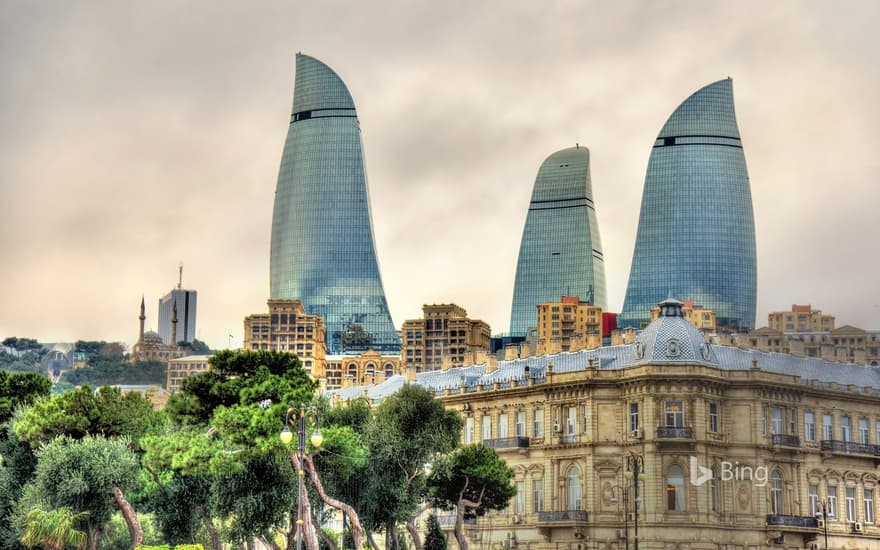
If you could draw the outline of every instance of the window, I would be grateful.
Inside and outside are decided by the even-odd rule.
[[[819,513],[818,500],[818,485],[809,485],[809,504],[810,516],[816,517]]]
[[[789,434],[793,435],[797,435],[797,413],[796,409],[789,409]]]
[[[843,441],[847,442],[851,441],[851,424],[850,417],[845,416],[841,418],[841,436]]]
[[[804,413],[805,431],[805,439],[808,441],[815,441],[815,414],[811,411],[807,411]]]
[[[577,408],[573,406],[567,407],[566,424],[566,434],[571,435],[576,433],[576,424]]]
[[[474,417],[469,416],[465,418],[465,431],[464,435],[465,443],[469,444],[473,443],[474,435]]]
[[[709,408],[709,428],[710,432],[717,433],[719,430],[719,422],[718,407],[717,403],[710,403]]]
[[[491,417],[488,415],[483,415],[481,421],[481,439],[484,441],[491,439]]]
[[[637,431],[639,428],[639,408],[638,403],[632,402],[634,403],[630,403],[630,431]]]
[[[685,509],[684,504],[684,479],[683,472],[680,466],[676,465],[671,465],[667,471],[666,479],[667,489],[667,510],[672,511],[682,511]]]
[[[823,440],[833,440],[833,416],[830,414],[823,414]]]
[[[665,425],[668,427],[684,427],[683,412],[683,401],[666,401],[665,406]]]
[[[525,485],[524,481],[516,481],[515,485],[516,489],[514,512],[516,514],[523,514],[525,510]]]
[[[828,510],[827,515],[832,518],[836,518],[837,504],[837,486],[828,486],[827,491],[827,498]]]
[[[543,437],[544,433],[543,424],[543,409],[537,409],[534,411],[533,428],[533,436],[537,438],[538,437]]]
[[[507,413],[499,414],[498,423],[498,431],[497,438],[504,438],[508,437],[508,417]]]
[[[855,510],[855,487],[847,487],[845,491],[846,519],[847,522],[855,522],[856,515]]]
[[[859,437],[860,443],[867,445],[869,444],[869,436],[868,419],[864,417],[859,419]]]
[[[517,411],[515,418],[515,435],[518,437],[525,437],[525,411]]]
[[[534,479],[532,482],[533,510],[533,512],[538,512],[543,511],[543,479]]]
[[[709,488],[710,492],[710,508],[712,512],[719,512],[719,503],[720,499],[719,497],[718,474],[717,470],[714,468],[712,468],[712,476],[710,480],[710,484]]]
[[[771,410],[771,434],[784,434],[784,410],[780,407],[773,407]]]
[[[770,505],[771,513],[774,515],[784,515],[784,505],[783,482],[782,476],[779,470],[775,470],[771,473],[770,494],[771,500]]]
[[[874,523],[874,516],[873,493],[873,489],[863,489],[864,515],[864,519],[866,523]]]
[[[761,409],[761,432],[764,436],[767,432],[767,406],[763,405]]]
[[[580,510],[581,493],[580,468],[573,464],[567,471],[567,510]]]

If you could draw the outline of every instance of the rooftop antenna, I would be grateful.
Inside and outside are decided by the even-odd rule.
[[[181,289],[182,287],[182,277],[183,267],[183,263],[181,262],[179,266],[179,278],[178,289]]]

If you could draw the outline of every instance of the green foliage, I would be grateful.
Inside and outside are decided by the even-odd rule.
[[[62,550],[68,546],[80,549],[85,547],[87,542],[87,533],[75,527],[89,516],[87,512],[75,513],[66,507],[46,511],[41,508],[34,508],[28,511],[25,520],[24,532],[20,541],[26,546],[31,547],[39,545],[48,550]]]
[[[328,425],[347,426],[352,428],[355,432],[362,433],[372,418],[372,410],[369,402],[365,399],[355,399],[328,409],[322,412],[322,422]]]
[[[0,371],[0,423],[8,421],[17,406],[30,404],[39,397],[49,395],[51,388],[51,382],[44,376],[30,373],[16,374],[9,374],[4,371]]]
[[[35,339],[11,337],[7,337],[2,341],[2,345],[8,347],[24,352],[29,351],[39,351],[43,349],[43,346]]]
[[[166,544],[157,546],[151,545],[142,545],[137,547],[136,550],[204,550],[204,547],[200,544],[182,544],[174,546]]]
[[[427,524],[427,530],[423,547],[423,550],[447,550],[448,546],[448,541],[446,535],[442,530],[436,515],[432,514],[428,517]]]
[[[206,514],[210,514],[210,503],[212,478],[204,475],[186,475],[179,473],[175,473],[170,481],[166,482],[162,488],[153,491],[145,503],[146,508],[152,511],[154,520],[163,540],[177,545],[195,540],[201,526],[198,510],[201,506]]]
[[[495,450],[480,444],[466,446],[434,463],[428,485],[431,495],[446,509],[464,506],[466,517],[480,516],[491,510],[500,510],[506,507],[509,501],[516,493],[515,487],[512,483],[514,472]],[[469,501],[480,504],[476,507],[465,506],[465,501]]]
[[[207,344],[195,338],[192,342],[181,341],[177,343],[179,348],[189,350],[190,354],[206,355],[211,353],[211,351]]]
[[[316,384],[305,371],[296,355],[281,352],[224,350],[216,353],[209,360],[212,369],[198,375],[189,377],[183,381],[180,391],[173,395],[166,408],[174,420],[182,424],[206,424],[211,420],[215,410],[222,406],[227,407],[242,404],[254,404],[267,399],[276,404],[308,403],[312,401]]]
[[[144,450],[143,464],[154,471],[170,470],[190,474],[211,474],[241,467],[240,460],[235,453],[229,451],[224,442],[219,438],[206,436],[205,429],[184,429],[164,434],[153,434],[144,436],[141,440],[141,446]]]
[[[43,355],[42,350],[36,351],[29,351],[18,356],[8,353],[4,351],[0,351],[0,369],[13,373],[30,373],[45,376],[45,369],[41,363],[41,359]]]
[[[2,459],[3,466],[0,470],[0,548],[7,550],[13,550],[22,547],[19,540],[21,534],[18,510],[24,485],[32,478],[36,465],[36,459],[29,444],[20,441],[8,428],[0,439],[0,455]]]
[[[110,522],[104,526],[103,536],[101,540],[100,550],[131,550],[131,537],[128,527],[123,518],[121,513],[115,512],[111,518]],[[153,527],[153,518],[149,515],[137,514],[143,530],[143,540],[146,545],[165,543],[164,539]]]
[[[109,439],[102,437],[89,437],[79,440],[64,436],[59,436],[41,447],[36,453],[38,460],[33,486],[34,492],[52,508],[69,507],[74,513],[89,512],[85,522],[90,533],[102,528],[110,519],[114,511],[111,496],[113,486],[125,490],[138,482],[137,474],[139,466],[137,458],[129,448],[129,443],[125,438]]]
[[[74,391],[42,398],[34,402],[32,406],[17,415],[13,421],[13,429],[18,437],[27,442],[46,442],[59,435],[65,435],[78,439],[91,435],[101,435],[111,437],[126,435],[134,441],[160,422],[161,416],[154,411],[150,402],[134,391],[123,395],[117,388],[101,387],[95,395],[89,386],[82,386]]]
[[[75,386],[84,385],[90,385],[94,387],[118,385],[159,385],[164,387],[166,380],[166,364],[156,361],[140,361],[132,364],[122,357],[112,357],[90,356],[88,362],[90,366],[64,371],[60,379]]]

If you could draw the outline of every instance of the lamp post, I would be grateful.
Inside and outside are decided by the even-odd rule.
[[[828,548],[828,527],[827,527],[829,504],[827,500],[819,500],[817,504],[819,511],[816,515],[817,518],[821,518],[823,521],[823,526],[825,546],[825,550],[829,549]]]
[[[305,449],[306,441],[305,435],[308,413],[313,417],[315,424],[315,429],[311,436],[312,447],[319,448],[323,441],[323,437],[319,430],[317,410],[313,405],[307,409],[302,403],[298,409],[292,406],[288,408],[285,417],[284,426],[279,436],[283,444],[288,445],[293,440],[293,433],[290,429],[291,416],[297,417],[297,451],[298,465],[297,472],[298,482],[297,505],[296,534],[296,550],[301,550],[304,520],[303,515],[304,484],[303,486]]]
[[[628,487],[622,487],[618,485],[612,486],[612,491],[618,490],[623,493],[624,524],[625,542],[625,546],[626,550],[629,550],[628,525],[627,515],[628,505]],[[612,504],[617,504],[618,502],[616,495],[612,492],[612,496],[610,500]]]
[[[638,528],[639,514],[640,492],[639,482],[645,478],[644,469],[644,461],[643,456],[630,452],[626,459],[627,468],[624,474],[627,479],[631,479],[633,483],[634,493],[633,505],[634,525],[634,549],[639,550],[639,539]]]

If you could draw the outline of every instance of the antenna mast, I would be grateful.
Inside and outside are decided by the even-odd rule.
[[[182,287],[182,277],[183,267],[183,263],[181,262],[179,266],[179,278],[178,289],[181,289]]]

